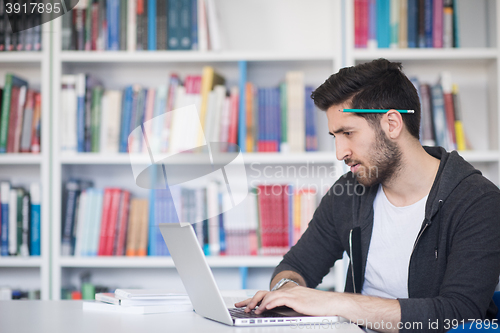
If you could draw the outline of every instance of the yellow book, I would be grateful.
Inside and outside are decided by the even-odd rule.
[[[254,126],[253,121],[254,117],[253,115],[254,107],[253,102],[254,104],[254,92],[253,94],[254,89],[252,83],[248,82],[246,84],[246,128],[247,126],[246,135],[247,133],[246,142],[246,152],[254,152],[254,143],[255,141],[253,128]]]
[[[139,224],[138,237],[137,256],[147,256],[148,238],[148,223],[149,219],[148,200],[146,199],[140,199],[139,204],[139,211],[138,216]]]
[[[138,199],[134,198],[135,199],[131,199],[130,204],[129,216],[127,229],[126,256],[137,256],[138,232],[138,225],[139,221],[138,216],[139,212]]]
[[[453,84],[452,88],[452,92],[455,117],[455,123],[454,121],[455,129],[455,134],[456,138],[457,150],[461,151],[462,150],[466,150],[467,148],[465,133],[463,128],[462,117],[461,113],[460,104],[458,100],[458,94],[459,90],[457,84]]]

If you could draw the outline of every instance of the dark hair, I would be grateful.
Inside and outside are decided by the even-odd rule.
[[[402,71],[402,65],[398,62],[391,62],[385,59],[379,59],[366,63],[341,69],[338,73],[332,75],[320,86],[312,92],[311,97],[317,107],[324,111],[333,105],[338,105],[350,101],[352,109],[391,109],[414,110],[414,114],[402,114],[403,121],[411,135],[419,139],[420,118],[421,116],[419,96],[415,87]],[[374,127],[379,129],[382,114],[372,113],[356,113],[356,115],[363,117]]]

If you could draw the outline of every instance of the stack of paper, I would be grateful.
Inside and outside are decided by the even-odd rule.
[[[95,297],[95,301],[91,301],[83,302],[83,310],[90,311],[94,311],[111,312],[133,314],[148,314],[172,312],[192,311],[193,308],[187,294],[174,292],[165,290],[141,289],[116,289],[114,293],[96,293]]]

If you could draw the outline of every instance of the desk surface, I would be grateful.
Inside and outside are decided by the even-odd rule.
[[[137,315],[82,311],[82,301],[27,301],[18,300],[14,301],[0,301],[0,333],[30,333],[34,332],[41,333],[108,333],[117,332],[121,333],[138,332],[146,332],[150,333],[161,332],[208,332],[219,333],[230,332],[247,333],[262,332],[269,333],[298,332],[298,327],[283,326],[265,327],[232,327],[206,319],[193,312],[186,312],[159,314]],[[346,332],[363,332],[356,325],[343,325],[339,326],[329,325],[327,331]],[[326,327],[322,327],[320,331],[325,331]]]

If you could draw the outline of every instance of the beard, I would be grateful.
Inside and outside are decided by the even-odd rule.
[[[361,162],[349,159],[344,161],[346,164],[357,163],[361,165],[355,172],[356,179],[361,185],[370,187],[376,184],[387,182],[397,173],[401,165],[401,150],[397,144],[389,140],[384,132],[380,128],[377,133],[376,140],[371,146],[369,150],[372,154],[368,158],[368,163]]]

